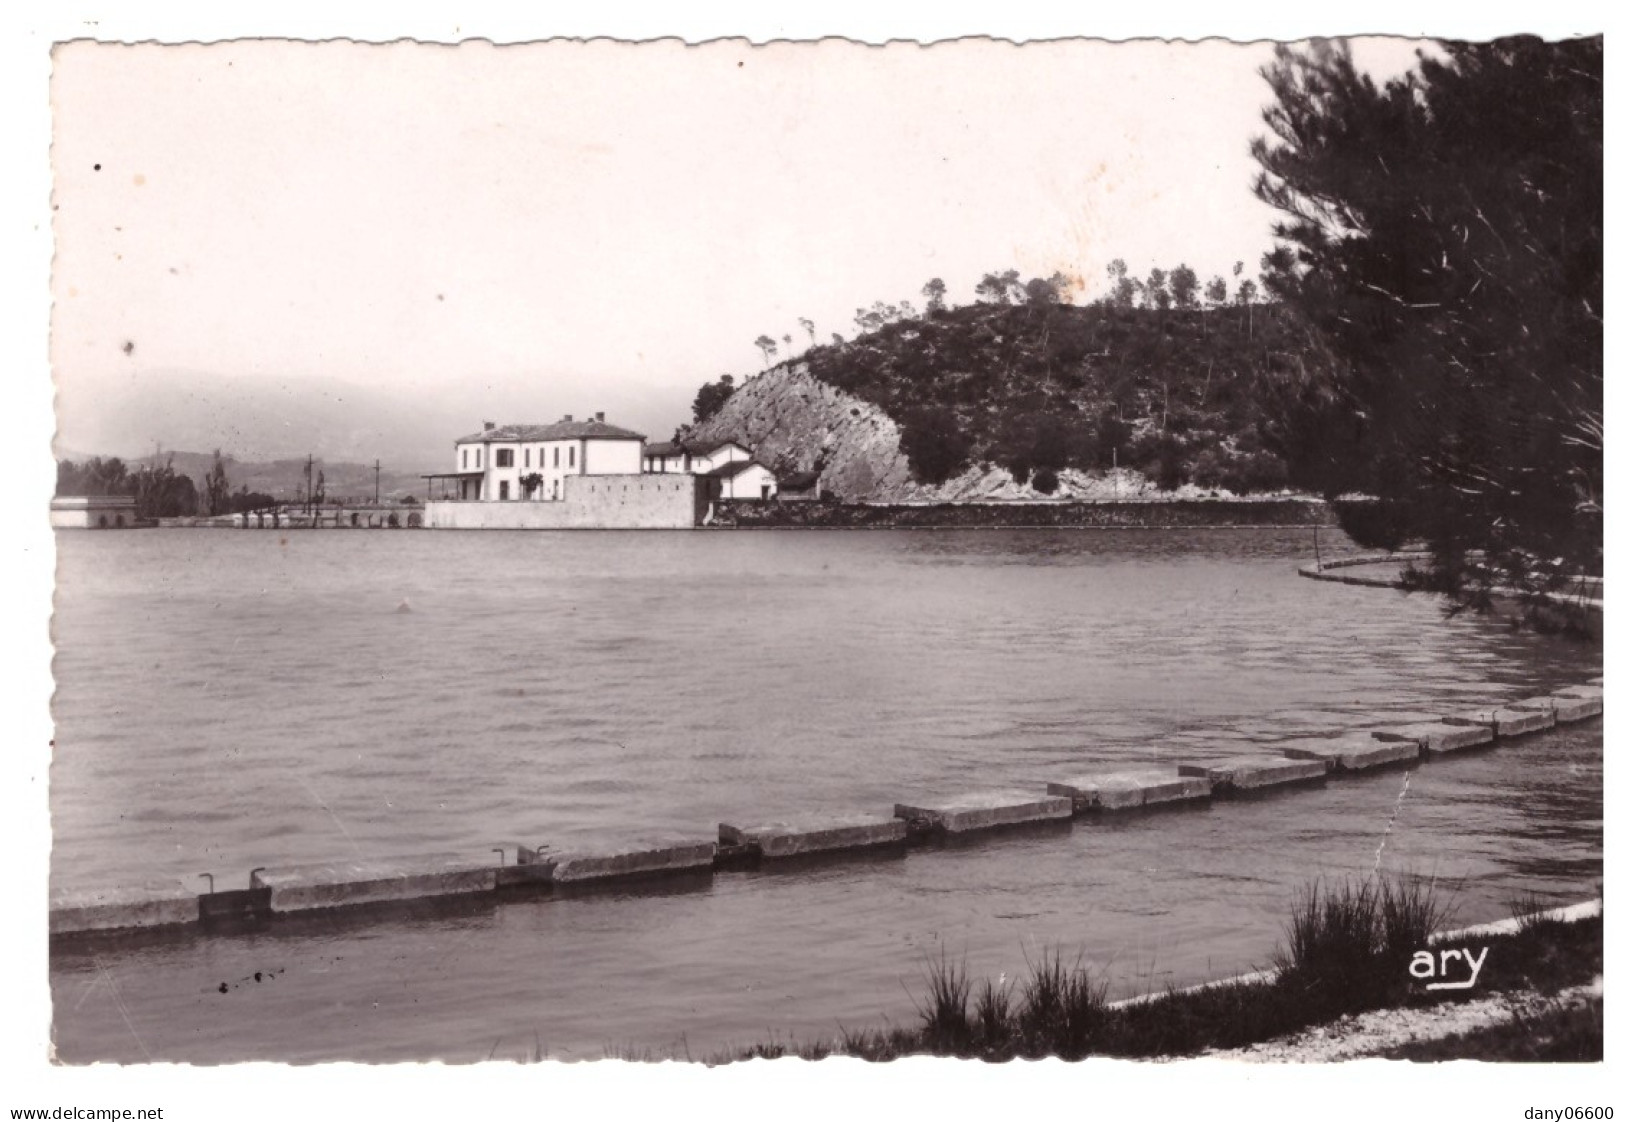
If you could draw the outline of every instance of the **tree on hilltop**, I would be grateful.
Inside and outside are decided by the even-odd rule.
[[[1166,311],[1172,299],[1168,286],[1168,274],[1162,269],[1156,266],[1148,273],[1143,289],[1147,306],[1154,306],[1160,310]]]
[[[975,291],[979,302],[998,304],[1010,304],[1016,299],[1025,298],[1025,291],[1021,284],[1019,270],[1010,269],[1000,273],[987,272],[976,286]]]
[[[754,344],[761,352],[763,356],[763,366],[765,370],[771,363],[772,358],[777,354],[777,342],[765,333],[758,336]]]
[[[695,423],[703,423],[718,412],[735,391],[735,378],[730,374],[723,374],[715,383],[709,382],[702,385],[696,395],[692,408]],[[674,441],[681,438],[674,436]]]
[[[1168,280],[1170,297],[1174,306],[1182,310],[1189,310],[1195,307],[1199,283],[1196,273],[1187,265],[1182,263],[1169,274]]]

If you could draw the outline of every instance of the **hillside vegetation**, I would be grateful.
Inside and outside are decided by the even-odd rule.
[[[1078,473],[1135,468],[1167,491],[1186,483],[1243,494],[1286,486],[1287,437],[1272,418],[1283,416],[1309,378],[1313,345],[1298,323],[1279,306],[1133,307],[1031,301],[944,307],[887,321],[854,339],[813,346],[797,359],[746,382],[700,428],[704,436],[743,439],[771,459],[793,446],[792,462],[772,465],[790,471],[824,466],[837,449],[824,439],[818,464],[819,434],[794,432],[816,419],[779,415],[763,420],[760,381],[811,380],[878,409],[895,428],[914,493],[1000,470],[1028,495],[1074,494]],[[877,477],[890,465],[874,464]]]

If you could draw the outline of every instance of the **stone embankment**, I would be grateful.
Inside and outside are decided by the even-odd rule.
[[[1358,586],[1405,590],[1409,587],[1400,572],[1389,571],[1369,572],[1348,571],[1373,567],[1389,570],[1427,559],[1432,555],[1423,551],[1402,551],[1391,553],[1359,556],[1320,561],[1298,568],[1299,575],[1309,579]],[[1588,615],[1600,617],[1603,611],[1602,584],[1600,578],[1590,582],[1579,592],[1550,595],[1549,600],[1554,603],[1579,607]],[[1506,601],[1522,600],[1526,594],[1514,588],[1495,588],[1490,590],[1490,596]]]
[[[866,504],[819,502],[787,502],[771,503],[728,501],[714,503],[708,525],[718,529],[896,529],[1023,528],[1165,529],[1224,527],[1298,527],[1331,526],[1336,522],[1329,506],[1318,500],[1302,498],[1273,498],[1254,500],[1226,499],[1076,502],[969,502],[914,504]]]
[[[200,925],[209,931],[252,928],[291,914],[445,898],[501,899],[514,894],[545,894],[758,867],[866,853],[906,853],[908,846],[1003,830],[1055,826],[1068,830],[1075,820],[1246,796],[1277,788],[1320,783],[1369,768],[1415,764],[1437,754],[1485,748],[1567,723],[1601,717],[1603,701],[1602,678],[1508,704],[1468,706],[1419,723],[1411,713],[1391,725],[1296,739],[1243,755],[1192,759],[1172,767],[1133,769],[1059,777],[1044,790],[1002,790],[942,799],[897,801],[890,814],[869,812],[740,825],[721,823],[714,838],[632,838],[619,845],[576,851],[521,844],[492,847],[493,857],[451,854],[254,869],[245,890],[209,891],[201,896],[178,881],[144,885],[126,891],[61,893],[51,901],[50,932],[57,937],[133,929],[182,930]]]

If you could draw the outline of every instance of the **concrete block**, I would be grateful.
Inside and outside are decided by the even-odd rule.
[[[1420,744],[1410,740],[1384,741],[1363,732],[1351,732],[1341,737],[1297,740],[1274,745],[1288,758],[1321,761],[1330,771],[1355,771],[1418,760],[1420,753]]]
[[[1214,792],[1253,790],[1323,779],[1327,772],[1326,762],[1319,760],[1291,759],[1284,756],[1261,755],[1246,755],[1200,764],[1179,766],[1179,775],[1210,779]]]
[[[252,887],[270,887],[272,911],[291,912],[492,891],[496,887],[497,869],[494,853],[489,864],[460,854],[437,854],[414,857],[345,861],[268,869],[253,874]]]
[[[726,845],[748,845],[768,859],[901,843],[906,839],[907,828],[905,820],[893,816],[861,815],[811,816],[790,820],[743,827],[723,823],[719,825],[719,840]]]
[[[49,910],[49,933],[56,934],[197,923],[200,915],[197,890],[179,880],[154,882],[131,888],[83,890],[66,890],[52,894]]]
[[[895,804],[894,815],[908,821],[940,828],[950,834],[1070,818],[1074,812],[1071,798],[1025,792],[1002,791],[973,794],[948,800],[917,804]]]
[[[1553,694],[1553,704],[1554,717],[1558,723],[1567,723],[1599,717],[1603,712],[1603,699],[1600,695],[1595,697],[1578,697],[1563,693]]]
[[[1508,707],[1478,710],[1458,716],[1446,717],[1446,723],[1459,723],[1483,725],[1492,728],[1496,740],[1525,735],[1553,727],[1555,718],[1551,710],[1546,708],[1520,709]]]
[[[1423,754],[1444,753],[1494,742],[1494,732],[1491,727],[1480,724],[1451,724],[1441,720],[1373,730],[1371,735],[1380,740],[1416,742]]]
[[[717,847],[713,841],[644,841],[560,853],[554,858],[549,878],[553,884],[574,884],[626,877],[711,870]]]
[[[496,871],[496,888],[521,888],[545,886],[550,883],[550,878],[555,858],[545,845],[534,847],[521,843],[508,842],[502,846],[505,856],[512,855],[504,864],[499,864]]]
[[[1048,784],[1049,793],[1071,799],[1075,812],[1129,809],[1175,802],[1207,799],[1212,793],[1212,782],[1204,777],[1183,775],[1175,768],[1154,768],[1078,777]]]
[[[1586,698],[1555,694],[1545,697],[1537,697],[1513,703],[1508,707],[1516,709],[1530,709],[1549,712],[1556,723],[1569,723],[1596,717],[1602,714],[1603,702],[1602,697]]]

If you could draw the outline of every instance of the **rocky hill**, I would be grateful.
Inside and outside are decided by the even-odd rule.
[[[698,439],[736,439],[756,450],[758,458],[781,472],[820,470],[824,488],[846,501],[887,502],[1137,498],[1279,491],[1287,482],[1275,421],[1315,360],[1307,335],[1275,307],[1169,310],[982,304],[899,319],[855,339],[818,347],[747,380],[691,434]]]
[[[804,359],[780,365],[745,381],[717,414],[691,431],[694,439],[734,439],[754,450],[757,458],[783,472],[819,470],[821,487],[846,501],[870,503],[1021,500],[1067,498],[1146,498],[1161,494],[1144,473],[1131,469],[1095,473],[1066,467],[1057,473],[1057,490],[1047,495],[1033,488],[1031,479],[1018,483],[1009,467],[988,463],[974,464],[943,483],[925,483],[911,477],[910,460],[902,448],[902,427],[882,408],[827,384],[813,375]]]

